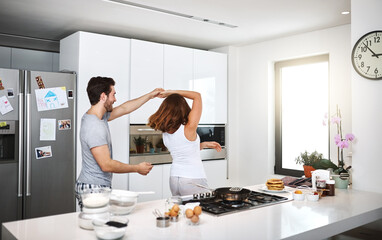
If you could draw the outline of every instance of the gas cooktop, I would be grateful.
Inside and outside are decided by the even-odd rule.
[[[194,194],[192,199],[186,200],[183,201],[183,204],[194,202],[200,202],[200,207],[201,205],[203,211],[216,216],[220,216],[236,212],[272,205],[285,202],[293,200],[285,197],[254,191],[251,191],[249,197],[244,201],[224,201],[214,196],[209,193]]]

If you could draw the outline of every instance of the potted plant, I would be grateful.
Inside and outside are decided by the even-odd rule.
[[[298,164],[303,164],[305,177],[310,178],[311,176],[311,171],[317,170],[312,166],[323,159],[323,154],[319,153],[316,151],[315,151],[310,154],[306,151],[302,153],[294,161]]]
[[[349,146],[356,137],[351,133],[344,135],[342,127],[342,118],[340,109],[337,105],[335,114],[331,116],[330,122],[335,125],[336,125],[337,129],[337,133],[334,137],[335,145],[336,143],[337,148],[338,168],[334,169],[334,173],[338,175],[332,176],[336,182],[336,187],[340,188],[344,188],[346,189],[349,183],[349,170],[351,167],[349,164],[346,168],[344,158],[344,149],[349,147]],[[324,121],[323,122],[325,126],[329,120],[326,113]]]
[[[154,153],[155,151],[155,149],[152,142],[149,142],[149,145],[150,153]]]
[[[146,138],[142,138],[140,135],[138,138],[134,137],[134,142],[136,146],[137,150],[137,153],[144,153],[144,150],[146,142]]]
[[[157,152],[166,151],[167,149],[164,144],[163,141],[162,137],[156,145]]]

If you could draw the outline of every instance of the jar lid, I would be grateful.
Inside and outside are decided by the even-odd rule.
[[[82,211],[85,213],[98,213],[107,212],[109,209],[109,207],[107,206],[99,208],[89,208],[83,207]]]
[[[335,180],[326,180],[326,184],[335,184]]]

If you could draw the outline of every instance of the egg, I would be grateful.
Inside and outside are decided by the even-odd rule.
[[[170,216],[173,217],[177,216],[178,214],[178,212],[177,212],[172,209],[170,211]]]
[[[172,210],[175,210],[173,211],[179,212],[180,209],[179,206],[180,205],[174,204],[172,208]]]
[[[196,215],[195,215],[191,217],[191,222],[193,223],[197,223],[199,221],[199,217]]]
[[[194,210],[195,215],[199,216],[202,212],[202,208],[200,206],[196,206],[195,205]]]
[[[188,218],[192,218],[194,215],[194,213],[192,209],[187,209],[185,212],[186,217]]]
[[[302,194],[302,191],[298,190],[297,191],[296,189],[295,194]]]

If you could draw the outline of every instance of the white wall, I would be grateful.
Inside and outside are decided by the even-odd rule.
[[[382,189],[379,184],[381,175],[380,170],[382,167],[382,143],[381,139],[382,133],[382,80],[376,81],[365,79],[358,75],[352,67],[351,73],[352,83],[352,105],[353,131],[358,140],[353,147],[353,188],[357,189],[377,192],[382,193]],[[382,17],[381,13],[382,7],[382,1],[378,0],[351,0],[352,13],[351,19],[352,23],[351,28],[351,46],[353,46],[360,37],[369,32],[376,30],[382,30]]]
[[[331,89],[330,95],[331,109],[335,109],[336,104],[340,105],[344,122],[344,132],[351,132],[351,91],[350,70],[351,64],[349,56],[351,51],[350,42],[350,25],[336,27],[278,39],[240,47],[228,50],[229,58],[236,54],[237,61],[229,61],[229,69],[236,68],[235,76],[229,75],[229,126],[230,140],[235,139],[236,143],[229,145],[230,151],[236,154],[230,158],[230,166],[238,170],[232,172],[231,179],[242,186],[263,183],[272,175],[275,161],[274,150],[275,146],[274,129],[274,62],[282,60],[329,53]],[[330,154],[336,157],[335,151]],[[332,159],[335,163],[337,158]]]

